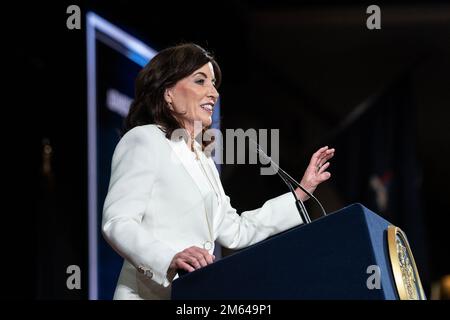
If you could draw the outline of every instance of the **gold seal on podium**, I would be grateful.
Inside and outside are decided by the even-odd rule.
[[[392,270],[398,294],[401,300],[426,300],[426,299],[417,269],[406,235],[400,228],[393,226],[389,226],[387,230],[387,236],[389,253]]]

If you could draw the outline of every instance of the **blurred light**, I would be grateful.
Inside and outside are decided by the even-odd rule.
[[[89,299],[98,299],[98,228],[97,171],[97,108],[96,67],[97,58],[96,53],[96,40],[102,41],[108,45],[111,40],[116,43],[121,43],[116,49],[123,48],[126,52],[120,52],[139,65],[144,66],[157,52],[138,40],[94,13],[89,11],[86,16],[87,65],[88,105],[88,171],[88,228],[89,250]]]

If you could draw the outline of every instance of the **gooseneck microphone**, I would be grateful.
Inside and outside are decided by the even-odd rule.
[[[253,139],[249,138],[249,141],[254,144],[256,148],[256,152],[263,158],[270,162],[270,163],[275,169],[277,173],[283,181],[286,184],[296,200],[296,206],[299,212],[300,216],[305,224],[310,223],[311,221],[310,217],[303,202],[298,198],[293,187],[293,185],[300,188],[304,192],[318,204],[321,210],[323,215],[326,216],[326,212],[319,200],[312,194],[303,187],[293,178],[286,172],[277,165],[261,148],[258,143],[256,143]]]
[[[287,178],[282,175],[283,174],[278,173],[278,174],[288,187],[294,196],[295,198],[295,203],[298,211],[303,222],[306,224],[310,223],[311,221],[310,217],[304,204],[298,197],[292,185]]]

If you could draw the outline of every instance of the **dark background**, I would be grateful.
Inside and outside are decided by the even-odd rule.
[[[450,6],[442,1],[411,2],[405,1],[377,2],[382,12],[382,29],[371,31],[365,27],[367,2],[361,1],[334,2],[316,1],[227,1],[220,4],[211,1],[179,2],[165,1],[157,6],[155,1],[64,1],[40,3],[18,3],[5,8],[3,22],[7,51],[13,57],[4,60],[8,84],[4,108],[7,112],[4,119],[5,192],[2,237],[5,298],[47,299],[87,299],[87,236],[87,162],[85,23],[84,14],[92,10],[158,50],[185,41],[195,42],[214,51],[223,73],[223,84],[220,89],[222,106],[223,128],[280,128],[280,165],[299,180],[313,151],[324,144],[341,145],[343,152],[336,150],[336,162],[331,165],[334,181],[319,187],[316,193],[329,213],[353,202],[361,202],[378,211],[368,203],[369,195],[346,189],[349,169],[342,169],[354,159],[390,158],[395,163],[393,176],[402,176],[403,186],[416,185],[412,193],[395,200],[416,205],[411,209],[406,205],[394,207],[387,217],[414,237],[412,247],[417,244],[416,260],[426,292],[430,294],[431,285],[450,272],[448,227],[450,199],[447,184],[450,177],[448,165],[450,134],[448,123],[450,100]],[[224,187],[238,211],[256,208],[265,200],[287,191],[276,176],[259,176],[259,166],[225,165],[222,177]],[[370,138],[382,132],[392,132],[403,139],[386,139],[394,144],[388,149],[367,150],[361,147],[375,142],[362,138],[357,149],[344,138],[362,134],[347,121],[355,110],[370,111],[373,116],[361,121],[370,121],[383,110],[390,119],[401,119],[402,127],[392,122],[387,130],[385,121],[371,127]],[[70,291],[66,288],[66,267],[72,264],[80,265],[83,277],[82,289]],[[77,3],[83,12],[82,30],[67,30],[66,7]],[[44,171],[43,142],[47,138],[52,148],[51,171]],[[366,177],[370,169],[360,160],[351,174],[355,177]],[[401,103],[401,112],[393,115],[387,111]],[[415,222],[407,221],[409,210],[414,211]],[[317,215],[316,208],[308,203],[313,215]],[[365,102],[372,106],[366,110],[360,106]],[[405,141],[411,147],[404,151]],[[401,166],[404,159],[408,161],[406,167]]]

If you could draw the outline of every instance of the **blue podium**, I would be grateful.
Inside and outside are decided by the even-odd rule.
[[[225,299],[375,299],[424,298],[423,292],[412,255],[405,237],[400,234],[388,235],[388,229],[392,227],[390,223],[360,204],[354,204],[320,218],[309,224],[298,226],[224,258],[208,266],[181,276],[172,283],[172,299],[194,300]]]

